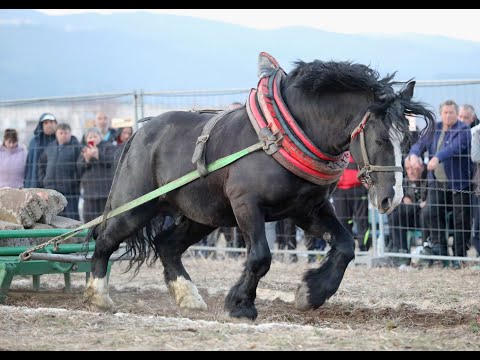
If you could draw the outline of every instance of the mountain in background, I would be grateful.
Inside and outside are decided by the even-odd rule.
[[[383,75],[397,71],[396,80],[480,79],[480,43],[437,36],[416,35],[387,36],[346,35],[302,27],[290,27],[277,30],[259,30],[218,22],[182,16],[136,13],[106,15],[84,14],[61,16],[50,16],[31,10],[0,10],[0,84],[0,98],[6,99],[57,96],[129,91],[142,89],[148,91],[164,90],[249,88],[257,86],[257,59],[259,52],[266,51],[273,55],[288,73],[296,60],[347,60],[369,65]],[[413,30],[416,24],[409,24]]]

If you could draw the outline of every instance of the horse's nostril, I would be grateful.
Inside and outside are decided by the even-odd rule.
[[[392,198],[385,198],[384,200],[383,198],[382,204],[381,202],[382,207],[384,210],[388,210],[392,205]]]

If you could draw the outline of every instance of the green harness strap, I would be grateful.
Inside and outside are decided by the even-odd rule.
[[[108,213],[107,218],[108,219],[112,218],[141,205],[169,192],[200,178],[199,170],[195,170],[187,174],[156,189],[113,210]],[[88,229],[96,225],[101,223],[103,219],[103,215],[75,229],[56,237],[41,245],[30,249],[20,254],[20,260],[29,260],[30,254],[44,245],[55,243],[57,246],[59,242],[73,237],[83,230]],[[251,153],[263,148],[264,144],[264,140],[257,143],[235,153],[217,160],[208,165],[208,171],[212,172],[222,168]]]

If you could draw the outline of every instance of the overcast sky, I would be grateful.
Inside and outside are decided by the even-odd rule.
[[[226,22],[261,29],[270,29],[288,26],[306,26],[334,32],[347,33],[391,34],[416,33],[439,35],[480,42],[480,9],[267,9],[181,9],[153,10],[144,9],[140,10],[157,13],[183,15]],[[132,12],[137,10],[130,9],[126,10],[75,9],[52,9],[38,10],[49,15],[61,15],[86,12],[109,14],[116,12]]]

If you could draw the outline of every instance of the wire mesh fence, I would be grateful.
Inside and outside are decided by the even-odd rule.
[[[118,128],[127,123],[134,130],[138,128],[138,120],[148,116],[155,116],[171,110],[214,109],[225,109],[234,102],[244,103],[251,89],[230,89],[226,90],[201,90],[149,92],[135,91],[122,93],[4,101],[0,101],[0,131],[3,135],[6,129],[17,129],[19,145],[31,156],[35,130],[43,113],[54,114],[58,124],[63,123],[70,125],[71,133],[78,141],[68,151],[62,150],[63,157],[57,155],[61,145],[57,143],[47,157],[28,163],[24,172],[40,171],[41,182],[35,183],[35,187],[54,186],[70,200],[72,207],[65,215],[86,221],[99,215],[102,211],[113,175],[114,162],[121,146],[118,136]],[[448,138],[443,139],[458,159],[452,163],[448,160],[451,181],[466,180],[459,189],[473,192],[461,193],[427,189],[429,187],[449,187],[426,180],[421,183],[409,181],[408,173],[405,173],[405,194],[413,198],[412,204],[402,203],[392,214],[382,215],[374,210],[362,188],[336,190],[332,200],[342,221],[355,237],[358,254],[391,259],[394,265],[409,264],[412,259],[433,259],[444,260],[461,259],[467,261],[475,261],[479,251],[478,197],[473,193],[475,188],[473,175],[477,164],[471,160],[473,132],[469,128],[470,136],[467,144]],[[417,82],[414,98],[427,104],[437,117],[437,122],[441,121],[439,106],[444,100],[453,99],[458,105],[469,104],[480,107],[480,80]],[[288,255],[289,261],[295,261],[295,255],[310,261],[316,261],[328,251],[330,245],[322,239],[313,239],[298,228],[290,228],[284,224],[275,224],[275,229],[270,224],[272,250]],[[89,146],[86,131],[96,126],[95,119],[99,113],[103,113],[111,127],[116,126],[97,155],[107,159],[108,167],[86,173],[81,171],[82,163],[85,159],[85,147]],[[223,231],[226,252],[241,251],[238,232],[229,236]],[[12,167],[8,160],[0,165],[4,174],[11,169],[21,172],[21,166]],[[218,238],[204,239],[203,245],[217,248]],[[47,143],[39,143],[36,147],[39,153],[47,153]],[[430,159],[427,152],[419,155],[426,167]],[[99,132],[100,144],[107,136],[107,132]],[[131,122],[117,121],[115,126],[111,120],[131,119]],[[412,149],[406,149],[403,156],[407,157]],[[50,139],[54,143],[57,137],[54,133]],[[427,205],[421,205],[427,198],[431,200]],[[431,260],[422,262],[431,266]],[[461,179],[466,173],[469,179]],[[423,124],[417,123],[417,128],[421,128]]]

